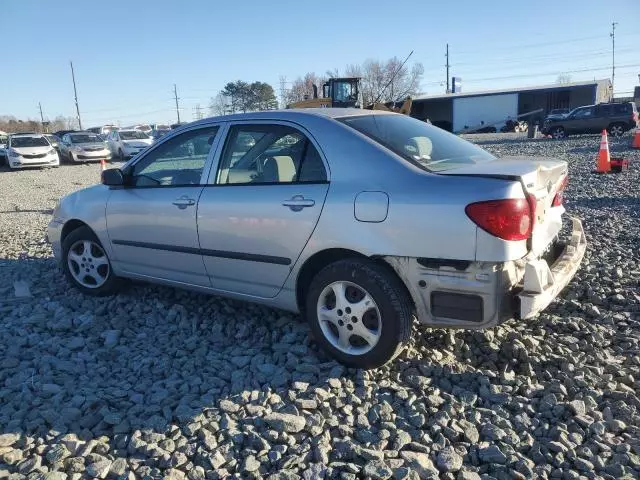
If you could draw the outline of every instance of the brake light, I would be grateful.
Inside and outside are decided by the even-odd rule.
[[[563,202],[564,198],[564,191],[567,185],[568,181],[568,176],[565,176],[561,182],[559,186],[553,201],[552,204],[553,207],[561,206]]]
[[[481,228],[490,234],[505,240],[515,241],[524,240],[530,237],[532,232],[535,209],[535,196],[532,201],[530,198],[524,199],[507,199],[486,201],[469,204],[465,209],[467,216]]]

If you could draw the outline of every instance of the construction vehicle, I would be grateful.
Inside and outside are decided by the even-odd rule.
[[[287,108],[359,108],[358,102],[360,79],[359,77],[346,77],[342,78],[331,78],[322,85],[323,93],[322,98],[318,98],[318,90],[316,84],[312,85],[313,89],[313,98],[295,102],[287,106]]]
[[[287,108],[361,108],[358,101],[360,89],[360,77],[342,77],[340,78],[331,78],[323,84],[322,98],[318,98],[318,90],[316,85],[313,85],[313,98],[295,102],[287,106]],[[396,102],[390,102],[386,104],[375,102],[363,108],[373,110],[383,110],[410,115],[412,102],[409,96],[400,106],[396,106]]]

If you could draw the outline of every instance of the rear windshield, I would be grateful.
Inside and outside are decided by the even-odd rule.
[[[119,133],[121,138],[124,140],[143,139],[147,139],[149,138],[147,134],[141,131],[120,131]]]
[[[98,135],[92,134],[78,134],[74,135],[69,136],[71,143],[79,144],[84,143],[98,143],[102,141]]]
[[[412,163],[428,171],[438,172],[458,168],[465,165],[487,162],[496,158],[491,154],[467,141],[460,138],[437,127],[405,115],[369,115],[339,118],[338,120],[371,138]]]
[[[13,137],[11,140],[11,146],[15,148],[36,147],[50,146],[49,142],[42,136],[37,137]]]

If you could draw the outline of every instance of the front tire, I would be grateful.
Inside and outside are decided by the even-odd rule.
[[[408,293],[398,278],[387,268],[367,259],[346,259],[328,265],[313,278],[306,295],[306,316],[313,335],[323,350],[336,359],[347,366],[366,369],[379,367],[391,361],[399,354],[410,339],[412,320],[412,303]]]
[[[566,133],[564,128],[562,127],[554,127],[551,131],[551,136],[555,139],[562,139],[566,137]]]
[[[67,235],[62,243],[62,265],[66,278],[79,290],[85,294],[95,296],[105,296],[114,294],[120,286],[121,281],[113,272],[109,258],[96,235],[87,227],[80,227]]]

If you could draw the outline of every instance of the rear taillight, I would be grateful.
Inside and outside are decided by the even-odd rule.
[[[532,199],[507,199],[486,201],[469,204],[465,209],[467,216],[482,229],[495,236],[506,240],[515,241],[524,240],[530,237],[532,231],[535,208],[535,197]]]
[[[553,207],[561,206],[563,202],[564,196],[564,191],[567,185],[568,181],[568,176],[565,176],[561,182],[556,193],[553,201],[552,204]]]

